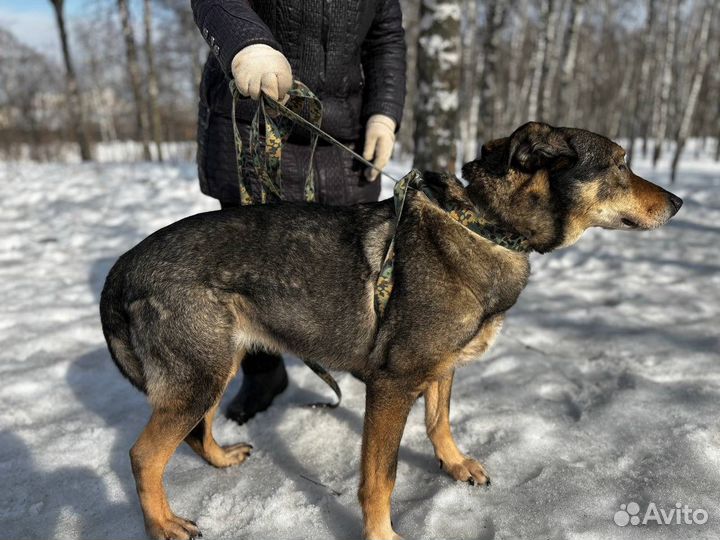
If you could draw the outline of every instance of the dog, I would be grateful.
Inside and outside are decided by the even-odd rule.
[[[491,481],[482,464],[459,450],[452,436],[449,421],[450,394],[456,366],[480,357],[497,337],[506,314],[528,282],[529,253],[508,249],[467,229],[421,191],[410,189],[396,229],[393,200],[343,207],[281,202],[193,215],[157,231],[119,258],[107,277],[100,303],[102,327],[112,358],[124,376],[147,396],[153,410],[149,421],[129,453],[148,535],[154,538],[188,539],[202,535],[195,523],[172,513],[162,484],[167,462],[183,440],[212,466],[223,467],[244,463],[252,447],[245,443],[220,447],[212,436],[212,422],[225,387],[237,372],[244,352],[257,347],[296,355],[332,370],[347,370],[367,384],[359,493],[366,539],[399,538],[391,525],[391,495],[395,482],[399,445],[409,411],[418,397],[424,395],[426,429],[442,469],[456,480],[483,486]],[[507,137],[484,144],[480,157],[461,168],[467,185],[430,172],[423,176],[439,200],[472,203],[486,218],[504,231],[523,236],[532,250],[543,253],[574,244],[588,227],[627,230],[651,230],[664,224],[681,208],[682,199],[630,172],[621,147],[605,137],[585,130],[529,122]],[[394,235],[394,289],[381,318],[374,307],[374,290],[384,257]]]

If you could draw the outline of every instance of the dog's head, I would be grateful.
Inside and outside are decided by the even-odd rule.
[[[528,237],[534,249],[543,252],[573,244],[588,227],[645,230],[656,228],[666,223],[681,207],[682,201],[679,197],[634,174],[625,163],[625,150],[605,137],[582,129],[556,128],[543,123],[531,122],[520,127],[509,137],[491,141],[483,146],[480,158],[463,166],[463,176],[469,182],[467,193],[474,202],[489,209],[498,219]]]

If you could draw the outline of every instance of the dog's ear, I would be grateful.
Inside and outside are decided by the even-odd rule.
[[[509,136],[504,138],[492,140],[484,144],[481,149],[481,153],[479,158],[473,161],[466,163],[462,168],[462,175],[466,180],[471,181],[477,177],[483,172],[487,172],[494,175],[503,176],[507,173],[508,155],[510,140]]]
[[[535,172],[539,170],[559,170],[569,166],[577,160],[577,153],[568,143],[562,130],[553,127],[547,124],[536,122],[529,122],[519,128],[510,136],[509,149],[507,156],[507,168],[515,166],[526,172]]]
[[[492,173],[503,175],[507,172],[507,166],[509,153],[510,141],[509,136],[504,138],[492,140],[482,145],[480,159],[487,170]]]

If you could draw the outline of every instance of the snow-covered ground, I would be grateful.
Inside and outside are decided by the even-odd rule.
[[[489,489],[454,483],[439,470],[424,432],[422,402],[414,407],[403,438],[393,508],[394,527],[407,538],[529,539],[654,538],[718,538],[720,532],[720,360],[718,335],[720,299],[720,164],[690,155],[682,164],[676,192],[686,200],[681,212],[666,228],[646,233],[590,231],[574,248],[534,258],[532,281],[508,317],[504,332],[485,359],[458,370],[453,396],[452,421],[459,446],[485,464],[494,481]],[[154,230],[184,216],[217,207],[198,192],[193,164],[1,164],[0,171],[0,538],[143,538],[144,532],[127,453],[150,412],[144,398],[123,379],[109,358],[100,330],[97,304],[104,277],[116,257]],[[325,385],[297,360],[289,360],[290,387],[268,411],[241,428],[219,415],[214,430],[220,443],[247,441],[256,446],[253,456],[239,468],[213,470],[184,446],[172,458],[165,478],[170,500],[177,514],[196,520],[207,538],[359,538],[362,518],[356,501],[364,386],[345,373],[338,376],[345,398],[338,410],[311,410],[302,405],[331,395]],[[640,504],[640,518],[650,502],[667,513],[678,503],[708,512],[706,524],[616,526],[613,515],[631,501]],[[637,172],[664,185],[667,181],[666,162],[655,172],[640,162]],[[239,386],[236,380],[226,396],[226,404]]]

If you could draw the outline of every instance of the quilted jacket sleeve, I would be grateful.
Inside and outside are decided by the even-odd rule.
[[[394,119],[399,128],[402,115],[406,89],[406,49],[402,24],[402,15],[399,0],[377,0],[376,14],[362,47],[362,62],[366,85],[364,94],[363,115],[365,119],[374,114],[383,114]]]
[[[232,77],[231,64],[234,57],[240,50],[249,45],[256,44],[265,44],[281,51],[280,46],[265,23],[259,17],[251,7],[248,0],[191,0],[191,5],[195,21],[204,38],[217,58],[223,70],[228,77]]]

